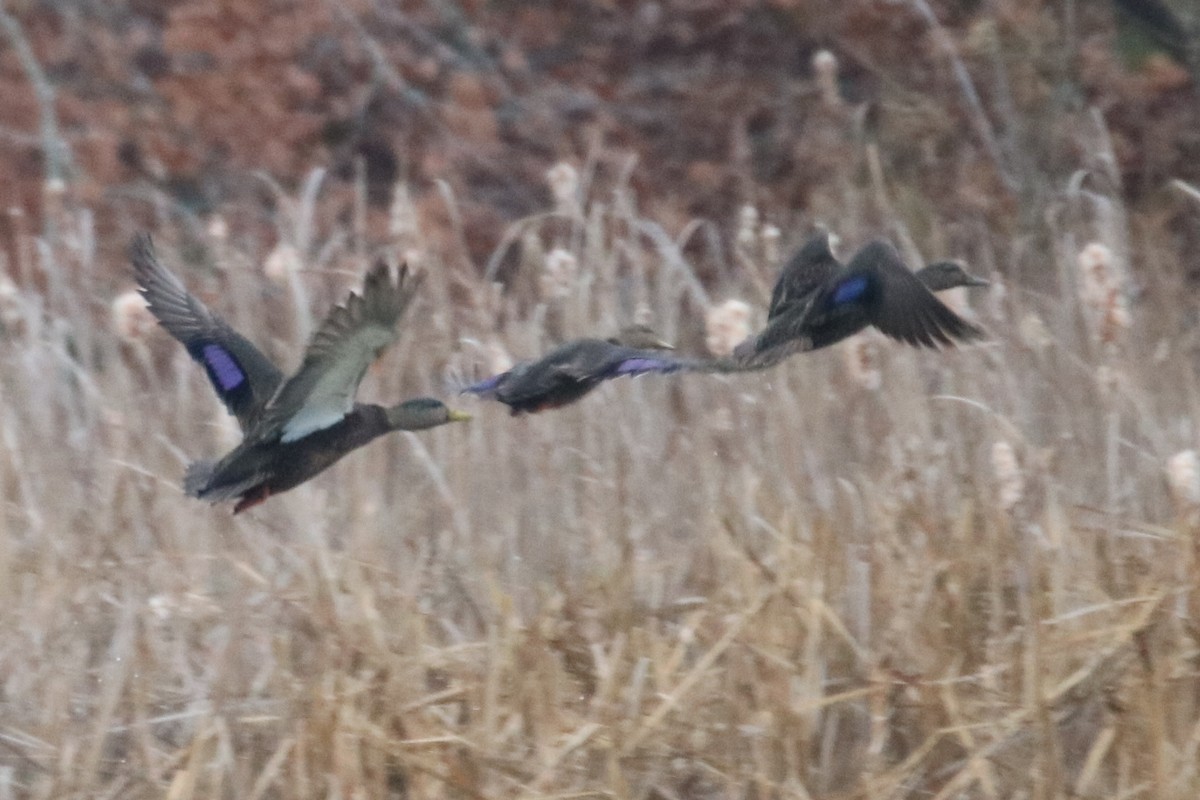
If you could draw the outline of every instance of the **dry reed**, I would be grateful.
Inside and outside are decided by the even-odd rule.
[[[1128,352],[1094,352],[1073,332],[1070,299],[1016,293],[987,320],[994,339],[978,347],[935,354],[870,343],[871,391],[859,391],[836,349],[797,357],[766,373],[734,376],[687,375],[615,381],[571,408],[514,420],[498,405],[474,405],[475,423],[381,440],[300,488],[238,518],[181,496],[183,463],[228,447],[211,392],[185,352],[159,332],[135,343],[89,325],[94,254],[41,242],[54,293],[9,292],[0,357],[0,600],[0,797],[561,797],[1187,797],[1199,794],[1200,698],[1195,689],[1196,538],[1176,505],[1195,503],[1194,454],[1173,459],[1169,491],[1162,466],[1194,445],[1197,384],[1190,353],[1174,347],[1159,365],[1132,354],[1167,330],[1131,328]],[[451,269],[428,253],[429,282],[399,345],[368,378],[363,396],[383,400],[434,391],[455,359],[495,369],[503,353],[533,355],[562,334],[607,333],[648,306],[662,334],[699,351],[704,334],[688,326],[699,284],[687,261],[638,212],[625,184],[611,197],[587,198],[565,250],[579,267],[571,295],[540,303],[535,271],[529,298],[499,297],[479,286],[479,306],[507,312],[457,326],[447,316]],[[271,352],[294,358],[304,322],[359,279],[321,265],[367,266],[352,235],[290,231],[302,269],[286,269],[291,294],[273,292],[245,253],[220,274],[185,268],[166,230],[158,238],[165,259],[218,310]],[[422,246],[398,200],[395,247]],[[1101,391],[1095,378],[1100,365],[1123,377]],[[522,228],[540,242],[544,217]],[[304,220],[304,200],[283,204]],[[1058,269],[1074,269],[1064,246]]]

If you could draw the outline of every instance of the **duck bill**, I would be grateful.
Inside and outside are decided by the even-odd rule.
[[[450,409],[448,419],[452,422],[463,422],[471,420],[473,418],[471,414],[454,409]]]
[[[965,285],[972,287],[985,287],[990,286],[990,282],[988,280],[971,275],[968,275],[968,281]]]

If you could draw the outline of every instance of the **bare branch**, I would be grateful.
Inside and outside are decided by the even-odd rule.
[[[74,171],[70,149],[59,130],[55,106],[55,91],[38,61],[19,21],[7,11],[4,0],[0,0],[0,26],[12,44],[35,93],[39,107],[41,148],[45,156],[46,168],[46,180],[51,181],[65,181]]]

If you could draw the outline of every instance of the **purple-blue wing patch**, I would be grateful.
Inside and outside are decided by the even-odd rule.
[[[462,389],[459,393],[471,393],[479,395],[484,395],[494,392],[498,387],[502,380],[506,377],[508,373],[502,373],[470,385]]]
[[[235,390],[246,381],[246,375],[232,355],[224,348],[216,344],[207,344],[202,347],[202,357],[214,381],[223,393]]]
[[[868,283],[868,279],[864,276],[857,276],[844,281],[838,285],[833,294],[833,304],[838,305],[854,302],[862,298],[866,291]]]
[[[614,375],[637,375],[654,372],[667,373],[676,371],[681,368],[681,364],[673,360],[639,356],[625,359],[616,366],[613,372]]]

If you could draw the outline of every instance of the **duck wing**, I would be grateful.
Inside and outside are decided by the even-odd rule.
[[[636,375],[654,372],[673,372],[682,369],[684,364],[681,360],[665,355],[662,350],[627,346],[597,339],[580,339],[566,344],[551,353],[545,360],[547,372],[559,378],[581,382],[588,381],[596,383],[624,375]]]
[[[283,381],[283,374],[261,351],[188,292],[183,283],[158,261],[150,236],[144,233],[136,235],[130,246],[129,254],[140,290],[151,312],[168,332],[185,347],[192,358],[204,368],[214,390],[244,431],[250,428],[258,414]]]
[[[264,409],[261,423],[248,438],[261,441],[277,438],[285,444],[336,424],[352,409],[356,392],[368,368],[397,337],[397,323],[415,295],[424,275],[412,275],[405,266],[401,268],[397,284],[391,281],[387,265],[380,262],[367,275],[361,295],[351,293],[346,303],[333,309],[310,340],[299,370],[283,383]]]
[[[603,381],[622,375],[633,375],[656,371],[675,371],[664,365],[671,359],[664,359],[658,351],[646,350],[618,345],[604,340],[588,338],[570,341],[556,348],[539,360],[519,365],[506,375],[495,395],[504,402],[518,407],[539,404],[549,407],[566,404],[582,397]],[[653,358],[662,364],[651,364]]]
[[[515,408],[541,406],[549,407],[570,402],[587,393],[593,385],[601,380],[595,373],[605,368],[604,354],[619,347],[598,339],[580,339],[561,344],[536,361],[521,362],[507,372],[476,385],[484,391],[476,392],[484,396],[492,396]]]
[[[626,352],[632,352],[632,348],[599,339],[580,339],[566,344],[552,352],[546,359],[547,365],[553,373],[576,381],[604,379],[621,359]]]
[[[773,288],[768,313],[768,320],[790,313],[807,304],[812,295],[836,275],[843,268],[831,251],[828,232],[822,231],[808,240],[784,265]]]
[[[886,242],[877,240],[863,247],[848,264],[844,272],[824,290],[815,305],[822,308],[837,306],[848,308],[859,305],[866,309],[869,321],[888,336],[914,346],[935,348],[984,337],[984,331],[958,315],[938,299],[906,265],[894,247]]]

